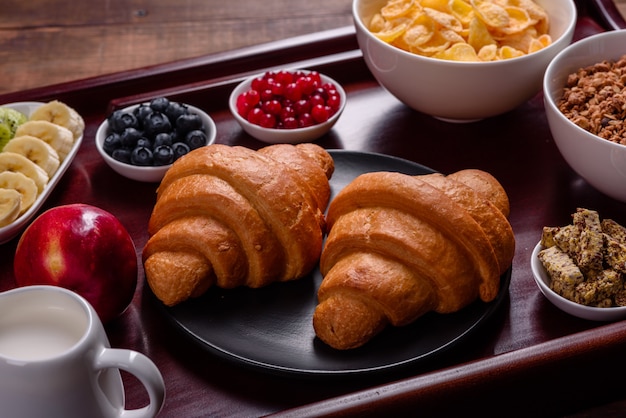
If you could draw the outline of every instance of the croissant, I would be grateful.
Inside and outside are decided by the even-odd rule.
[[[447,313],[456,312],[479,298],[485,302],[492,301],[499,292],[501,274],[511,266],[515,248],[514,234],[506,216],[509,212],[509,202],[505,191],[494,177],[482,170],[464,170],[447,176],[436,174],[413,176],[389,172],[366,173],[356,178],[335,197],[328,208],[327,225],[330,229],[320,260],[320,268],[323,278],[318,293],[318,303],[313,314],[313,326],[317,336],[333,348],[344,350],[360,347],[389,325],[400,326],[409,324],[427,312]]]
[[[176,161],[167,172],[157,190],[157,199],[148,224],[149,239],[143,250],[142,257],[147,281],[153,292],[165,305],[172,306],[190,298],[199,296],[212,286],[231,288],[242,286],[257,288],[279,281],[294,280],[307,274],[316,266],[320,256],[325,228],[324,212],[330,197],[329,180],[334,170],[333,158],[322,148],[313,144],[288,145],[284,144],[268,146],[256,151],[244,147],[213,144],[193,151]]]

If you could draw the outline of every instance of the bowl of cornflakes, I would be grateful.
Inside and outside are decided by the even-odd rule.
[[[625,82],[626,70],[626,30],[617,30],[591,36],[574,43],[555,57],[546,70],[544,81],[544,95],[545,109],[552,136],[562,156],[573,170],[589,184],[601,192],[621,202],[626,202],[626,94]]]
[[[380,84],[403,103],[417,111],[451,122],[467,122],[488,118],[513,110],[540,92],[544,73],[553,57],[572,42],[577,16],[574,0],[355,0],[352,9],[358,42],[368,68]]]

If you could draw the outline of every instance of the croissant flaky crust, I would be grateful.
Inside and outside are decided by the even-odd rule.
[[[157,191],[157,200],[150,219],[148,229],[150,236],[142,255],[147,281],[156,296],[166,305],[172,306],[192,297],[199,296],[212,286],[227,288],[246,286],[257,288],[275,282],[297,279],[307,274],[316,266],[320,256],[325,228],[324,212],[330,197],[329,179],[335,169],[332,157],[322,148],[314,144],[274,145],[255,151],[244,147],[213,144],[193,151],[175,162],[165,175]]]
[[[429,311],[444,313],[456,312],[479,298],[486,302],[492,301],[499,292],[501,274],[511,266],[515,248],[514,234],[508,221],[509,203],[505,190],[493,176],[480,170],[465,170],[446,176],[435,174],[416,176],[387,172],[366,173],[356,178],[334,198],[328,209],[327,222],[330,231],[321,257],[320,268],[324,277],[318,292],[318,304],[313,315],[313,324],[317,337],[335,349],[351,349],[361,346],[389,325],[400,326],[408,324]]]

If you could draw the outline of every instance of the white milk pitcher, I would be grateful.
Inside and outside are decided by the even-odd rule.
[[[27,286],[0,293],[0,416],[12,418],[31,417],[154,417],[161,411],[165,395],[165,385],[159,370],[149,358],[138,352],[125,349],[112,349],[101,322],[92,306],[78,294],[57,286]],[[145,387],[149,396],[149,404],[141,409],[124,410],[124,390],[119,368],[135,375]]]

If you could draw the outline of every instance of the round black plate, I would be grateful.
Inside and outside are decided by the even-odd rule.
[[[425,360],[460,342],[487,319],[498,307],[508,293],[510,271],[503,275],[500,291],[496,299],[488,304],[478,301],[456,313],[443,315],[431,313],[420,318],[411,325],[400,328],[389,328],[362,347],[344,352],[332,349],[316,338],[312,325],[312,315],[317,303],[316,292],[322,278],[317,269],[307,277],[293,282],[274,284],[262,289],[243,288],[231,290],[211,289],[201,297],[164,310],[169,318],[196,342],[212,352],[240,364],[276,373],[306,376],[331,376],[375,373],[412,365]],[[415,175],[433,173],[431,169],[409,161],[380,154],[333,150],[331,152],[335,162],[335,172],[330,182],[333,196],[353,179],[362,173],[376,171],[395,171]]]

